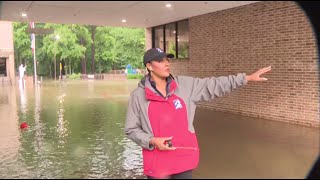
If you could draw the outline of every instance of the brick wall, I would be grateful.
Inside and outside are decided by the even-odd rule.
[[[190,41],[189,60],[177,60],[172,63],[172,75],[188,75],[198,77],[217,76],[233,74],[243,72],[250,74],[263,67],[272,66],[273,70],[265,75],[269,80],[265,82],[251,82],[242,88],[214,101],[201,103],[200,106],[220,111],[224,111],[272,120],[288,122],[308,126],[320,127],[319,112],[319,72],[316,41],[308,18],[296,3],[287,1],[271,1],[256,3],[190,18],[189,23]]]

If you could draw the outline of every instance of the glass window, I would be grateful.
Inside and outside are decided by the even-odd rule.
[[[178,32],[177,36],[178,40],[178,58],[188,58],[189,42],[189,32],[188,21],[186,20],[184,21],[182,21],[178,22]]]
[[[170,53],[174,54],[175,58],[189,58],[189,27],[188,20],[183,20],[181,21],[172,23],[156,27],[153,28],[153,32],[152,47],[155,48],[160,48],[166,51],[166,53]],[[165,34],[163,34],[163,31],[165,27]]]
[[[173,23],[165,25],[165,33],[166,49],[165,47],[166,53],[168,53],[172,54],[176,57],[177,57],[176,52],[176,23]]]
[[[163,40],[164,37],[163,32],[163,26],[159,26],[161,27],[156,27],[155,30],[155,41],[154,39],[155,43],[155,48],[157,48],[164,49],[164,45]]]
[[[4,58],[0,58],[0,76],[7,76],[6,71],[6,59]]]

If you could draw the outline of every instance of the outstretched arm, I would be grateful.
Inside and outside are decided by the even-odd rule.
[[[236,75],[232,75],[226,76],[201,78],[183,77],[178,78],[185,83],[180,83],[182,84],[186,84],[186,85],[185,89],[189,89],[191,90],[190,95],[192,101],[195,102],[206,101],[214,99],[214,98],[223,96],[228,93],[241,86],[246,85],[248,81],[265,81],[268,79],[259,76],[271,70],[271,66],[269,67],[263,68],[250,75],[246,75],[245,73],[240,73]]]

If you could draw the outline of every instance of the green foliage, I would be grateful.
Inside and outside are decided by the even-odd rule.
[[[101,60],[101,67],[105,67],[109,66],[112,69],[124,69],[127,64],[131,64],[134,68],[142,68],[143,66],[142,60],[145,47],[145,43],[144,30],[135,28],[130,29],[128,28],[120,28],[102,27],[98,27],[95,38],[95,58]],[[106,68],[103,70],[107,71],[110,69]]]
[[[74,27],[73,29],[72,25],[68,25],[46,24],[45,28],[51,28],[55,29],[55,30],[54,34],[47,35],[44,39],[43,47],[42,48],[46,49],[46,53],[51,54],[53,57],[55,52],[59,60],[70,60],[73,62],[77,59],[79,59],[84,56],[84,53],[86,49],[85,47],[79,44],[79,41],[76,33],[73,32]],[[60,38],[58,39],[54,38],[58,35]]]
[[[15,68],[17,69],[18,67],[21,63],[28,64],[27,67],[27,73],[31,66],[28,65],[31,64],[26,62],[31,62],[32,58],[31,44],[30,35],[29,36],[26,32],[27,27],[28,29],[28,24],[26,23],[20,23],[14,22],[13,25],[13,39],[14,43],[15,61]]]
[[[188,43],[180,43],[179,45],[179,49],[178,53],[179,51],[178,58],[188,58],[188,52],[189,46],[188,48]]]
[[[67,79],[74,79],[79,80],[81,77],[81,73],[71,73],[73,74],[69,74],[67,75]]]
[[[168,45],[169,48],[167,52],[167,53],[172,54],[176,57],[176,53],[175,48],[176,50],[175,42],[171,42],[173,41],[169,42],[169,47]]]
[[[141,79],[145,76],[143,74],[127,74],[127,79]]]
[[[92,63],[91,55],[92,53],[91,46],[94,42],[95,52],[95,59],[96,73],[105,73],[113,69],[124,69],[127,64],[131,64],[135,68],[143,68],[144,66],[142,62],[144,50],[145,50],[145,34],[144,29],[138,28],[131,28],[97,27],[95,35],[95,43],[92,39],[91,28],[90,26],[75,25],[53,24],[48,23],[44,24],[36,23],[36,27],[50,28],[54,29],[54,33],[46,35],[36,35],[36,58],[40,67],[38,67],[39,73],[43,74],[54,75],[54,59],[56,59],[56,73],[59,74],[59,61],[64,59],[65,65],[65,72],[70,74],[81,72],[82,66],[82,61],[85,57],[87,72],[90,72]],[[30,34],[25,32],[28,27],[28,23],[13,23],[14,28],[15,63],[17,68],[21,62],[27,62],[27,74],[33,74],[33,58],[31,49]],[[55,39],[56,35],[59,35],[60,39]]]

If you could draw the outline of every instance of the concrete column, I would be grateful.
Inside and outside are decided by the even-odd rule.
[[[152,49],[152,28],[146,28],[145,31],[145,36],[146,50],[150,49],[151,47]]]

